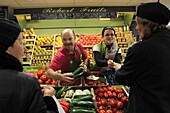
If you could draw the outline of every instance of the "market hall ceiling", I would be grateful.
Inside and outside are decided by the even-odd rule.
[[[158,0],[0,0],[0,6],[7,6],[11,8],[30,8],[47,7],[68,7],[85,6],[136,6],[142,3],[151,2],[155,2]],[[160,2],[164,4],[170,9],[170,0],[160,0]]]

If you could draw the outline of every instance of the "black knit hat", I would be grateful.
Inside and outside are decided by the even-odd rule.
[[[167,25],[169,23],[170,19],[170,10],[164,5],[158,2],[151,2],[153,3],[148,3],[140,5],[137,9],[137,16],[142,17],[140,18],[146,19],[159,24],[160,25],[162,24]]]
[[[5,52],[8,48],[8,47],[12,46],[15,41],[18,37],[21,31],[21,29],[19,25],[15,22],[11,20],[5,19],[0,18],[0,52]]]

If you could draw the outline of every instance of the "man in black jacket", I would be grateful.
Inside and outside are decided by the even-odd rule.
[[[10,20],[4,19],[0,19],[0,87],[0,113],[51,113],[49,112],[57,113],[57,106],[55,102],[51,96],[55,94],[54,92],[55,92],[53,88],[48,86],[46,86],[43,90],[43,96],[41,90],[41,89],[35,77],[22,73],[23,68],[22,67],[22,56],[24,51],[24,47],[22,43],[22,35],[20,26],[16,23]],[[44,94],[44,99],[43,97]]]
[[[170,12],[168,8],[162,4],[158,2],[154,3],[149,3],[140,5],[137,10],[137,24],[136,29],[138,30],[141,41],[135,44],[127,50],[128,52],[123,65],[117,71],[115,74],[115,79],[121,84],[125,85],[130,86],[130,92],[127,113],[170,113],[170,30],[167,29],[166,26],[170,20]],[[120,66],[119,64],[115,63],[115,68]]]

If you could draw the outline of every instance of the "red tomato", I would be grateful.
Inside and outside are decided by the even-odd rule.
[[[112,110],[108,110],[104,113],[113,113]]]
[[[113,97],[112,92],[111,91],[107,91],[109,97]]]
[[[98,103],[97,101],[97,106],[101,106],[102,104],[100,100]]]
[[[39,70],[37,73],[37,74],[39,77],[43,75],[45,72],[45,70]]]
[[[47,78],[46,75],[43,75],[39,78],[43,81],[45,81],[49,78]]]
[[[104,97],[107,98],[108,98],[108,93],[104,92]]]
[[[113,99],[108,99],[107,101],[107,105],[111,105],[109,106],[113,107],[117,106],[117,101]]]
[[[118,88],[117,87],[113,87],[113,89],[116,93]]]
[[[113,88],[109,86],[107,89],[109,89],[107,90],[112,92],[113,90]]]
[[[98,89],[96,89],[94,90],[95,94],[98,94]]]
[[[117,88],[116,93],[123,93],[123,90],[121,88]]]
[[[101,88],[98,88],[99,93],[100,92],[104,92],[104,89],[100,87]]]
[[[104,110],[104,107],[102,106],[97,107],[100,109],[98,110]]]
[[[102,99],[99,97],[96,98],[98,102],[99,101]]]
[[[97,113],[99,113],[100,110],[98,108],[96,109]]]
[[[118,109],[122,109],[123,107],[123,102],[119,101],[117,103],[117,107]]]
[[[117,98],[121,99],[124,95],[123,93],[118,93]]]
[[[99,113],[105,113],[105,110],[100,110]]]
[[[104,86],[103,88],[106,93],[107,89],[106,86],[105,88]]]
[[[107,99],[101,99],[101,104],[102,106],[106,106],[107,101],[105,100]]]
[[[103,93],[101,91],[100,93],[99,91],[98,96],[102,98],[103,97]]]
[[[121,99],[121,100],[125,105],[128,101],[128,100],[126,96],[123,96]]]
[[[117,96],[116,92],[113,92],[112,95],[115,99]]]
[[[114,108],[112,108],[113,113],[116,113],[117,109],[115,106]]]

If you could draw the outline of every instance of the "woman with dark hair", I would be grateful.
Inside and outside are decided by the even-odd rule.
[[[121,50],[119,49],[117,44],[115,40],[116,36],[115,31],[112,27],[108,26],[106,27],[104,27],[102,31],[102,35],[103,41],[98,44],[94,45],[93,50],[94,60],[95,58],[94,69],[92,70],[100,70],[104,71],[106,76],[108,79],[110,84],[112,85],[116,83],[112,80],[113,76],[113,75],[115,71],[112,67],[112,66],[111,62],[114,61],[114,62],[121,63]]]
[[[119,70],[115,72],[115,79],[121,84],[125,85],[130,86],[130,91],[128,105],[128,109],[127,113],[170,113],[170,56],[170,30],[167,29],[166,26],[170,20],[170,12],[168,8],[164,5],[158,2],[154,2],[152,3],[148,3],[140,5],[137,9],[137,24],[136,28],[139,34],[141,41],[135,44],[131,47],[128,50],[125,60],[123,64]],[[114,65],[117,67],[117,64]]]

